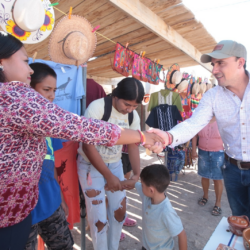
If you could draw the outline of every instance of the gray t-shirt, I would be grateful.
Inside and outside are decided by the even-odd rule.
[[[166,196],[165,200],[160,203],[155,205],[151,203],[151,199],[143,194],[142,189],[141,183],[137,182],[135,186],[137,191],[141,197],[142,201],[142,242],[144,247],[148,250],[172,250],[174,247],[174,242],[173,237],[179,235],[183,230],[182,222],[177,214],[173,208],[168,198]]]

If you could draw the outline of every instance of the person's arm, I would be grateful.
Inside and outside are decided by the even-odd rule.
[[[187,237],[184,229],[178,236],[178,240],[179,250],[187,250]]]
[[[59,183],[57,171],[55,167],[54,168],[54,177],[58,183],[58,184],[60,187],[60,193],[62,202],[61,204],[63,209],[65,213],[66,219],[67,219],[69,211],[68,207],[64,199],[63,193],[61,187]]]
[[[37,92],[30,88],[22,86],[9,89],[9,85],[3,85],[0,90],[2,94],[0,96],[0,102],[5,103],[7,98],[9,104],[3,107],[1,126],[8,127],[16,131],[25,131],[36,136],[60,138],[75,141],[80,141],[87,144],[98,145],[112,146],[116,144],[122,144],[139,143],[141,140],[138,131],[121,129],[119,126],[99,120],[79,116],[64,110],[55,104],[48,101]],[[158,135],[150,135],[145,133],[147,144],[152,145],[157,141],[164,142]]]
[[[130,178],[136,181],[140,180],[139,179],[140,173],[140,164],[139,147],[137,145],[133,144],[129,144],[128,147],[128,152],[129,158],[133,172],[133,176]]]
[[[175,127],[168,131],[170,135],[172,143],[170,146],[173,147],[182,144],[186,142],[192,138],[203,128],[207,125],[212,118],[214,114],[213,113],[213,95],[216,93],[213,91],[207,91],[203,96],[198,106],[195,110],[190,118],[179,124],[175,126]],[[169,145],[169,140],[167,135],[168,134],[163,131],[154,129],[152,129],[147,131],[147,132],[152,133],[156,133],[166,141],[166,145]]]
[[[104,177],[107,181],[107,190],[114,190],[112,191],[122,190],[122,187],[119,179],[114,175],[111,172],[104,162],[102,158],[99,153],[95,147],[96,146],[86,144],[82,144],[82,149],[85,154],[91,163]]]
[[[197,135],[193,137],[192,142],[192,159],[194,159],[198,158],[197,151],[197,143],[198,135]]]

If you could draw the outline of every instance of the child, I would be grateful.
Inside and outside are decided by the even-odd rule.
[[[166,250],[170,250],[174,249],[174,241],[173,237],[178,236],[179,250],[187,250],[187,241],[186,234],[183,228],[181,220],[173,208],[168,198],[165,193],[165,191],[170,182],[170,178],[168,170],[164,165],[156,164],[145,167],[140,174],[141,183],[137,182],[137,183],[133,180],[126,180],[122,182],[124,188],[129,189],[135,187],[141,197],[142,201],[142,241],[143,245],[142,250],[158,250],[162,249]]]
[[[37,205],[31,213],[32,215],[32,226],[30,232],[29,238],[26,244],[25,250],[36,250],[37,236],[39,234],[47,245],[48,249],[60,249],[69,250],[73,249],[74,242],[70,231],[68,227],[68,223],[66,219],[68,212],[68,208],[64,200],[57,178],[57,174],[54,165],[54,151],[58,150],[63,147],[60,139],[46,137],[47,153],[42,166],[42,171],[39,183],[39,197]],[[56,79],[57,77],[55,71],[46,64],[38,63],[33,63],[29,65],[34,72],[31,76],[31,81],[30,86],[45,98],[51,102],[54,100],[56,88]]]

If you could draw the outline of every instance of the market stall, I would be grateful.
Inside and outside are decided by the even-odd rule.
[[[48,63],[65,64],[65,66],[61,65],[58,72],[64,77],[65,71],[64,67],[70,66],[74,65],[77,69],[79,80],[75,80],[83,86],[82,92],[77,88],[78,94],[81,93],[76,99],[78,100],[82,99],[81,105],[77,104],[78,109],[74,113],[83,114],[86,107],[86,95],[86,78],[102,77],[104,81],[109,82],[113,78],[121,76],[118,70],[114,70],[110,61],[114,59],[118,44],[131,51],[140,58],[146,58],[150,61],[152,65],[161,65],[161,69],[170,70],[172,65],[177,62],[180,67],[190,66],[199,64],[211,71],[211,66],[200,63],[200,55],[212,50],[216,43],[212,36],[208,33],[201,23],[197,21],[191,11],[186,8],[180,0],[167,1],[141,0],[126,1],[104,0],[87,0],[83,1],[75,0],[70,1],[64,0],[57,1],[53,0],[46,4],[46,22],[44,25],[45,32],[51,29],[64,19],[74,19],[74,15],[78,15],[85,18],[91,24],[93,34],[97,36],[97,41],[93,48],[88,48],[92,52],[82,61],[74,59],[74,63],[63,60],[61,61],[57,58],[58,50],[62,43],[58,44],[67,34],[61,37],[57,37],[58,41],[52,47],[49,43],[50,39],[42,35],[42,30],[38,32],[38,36],[36,42],[30,42],[24,45],[30,57],[36,54],[36,58]],[[57,101],[63,98],[68,99],[76,89],[72,89],[69,93],[69,83],[72,79],[68,78],[64,82],[61,77],[60,84],[58,81],[58,86],[60,90],[57,96]],[[166,88],[166,83],[164,78],[156,80],[142,78],[141,71],[138,77],[147,82],[154,84],[159,84],[160,80],[163,80]],[[189,81],[189,87],[196,82],[202,83],[188,74],[185,79]],[[21,37],[20,33],[16,32],[15,27],[11,26],[12,30],[6,30],[19,38]],[[7,1],[0,1],[3,3],[1,9],[4,15],[4,21],[8,22],[8,16],[5,15],[3,5]],[[84,249],[85,234],[82,232],[82,249]],[[26,41],[32,38],[26,33]],[[84,232],[84,222],[81,230]],[[127,74],[132,74],[132,71],[128,71]],[[77,54],[72,56],[77,59]],[[62,28],[60,33],[65,32]],[[76,27],[72,26],[72,31]],[[49,45],[50,46],[50,53],[48,50]],[[82,211],[83,216],[86,212]],[[56,41],[55,37],[52,41]],[[55,62],[47,62],[51,60]],[[52,36],[55,35],[52,31]]]

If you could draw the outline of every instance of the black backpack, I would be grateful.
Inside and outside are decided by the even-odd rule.
[[[105,97],[104,98],[104,114],[101,120],[106,121],[108,121],[110,117],[112,109],[112,96],[107,96]],[[133,112],[129,113],[128,114],[129,127],[132,123],[133,121]]]

